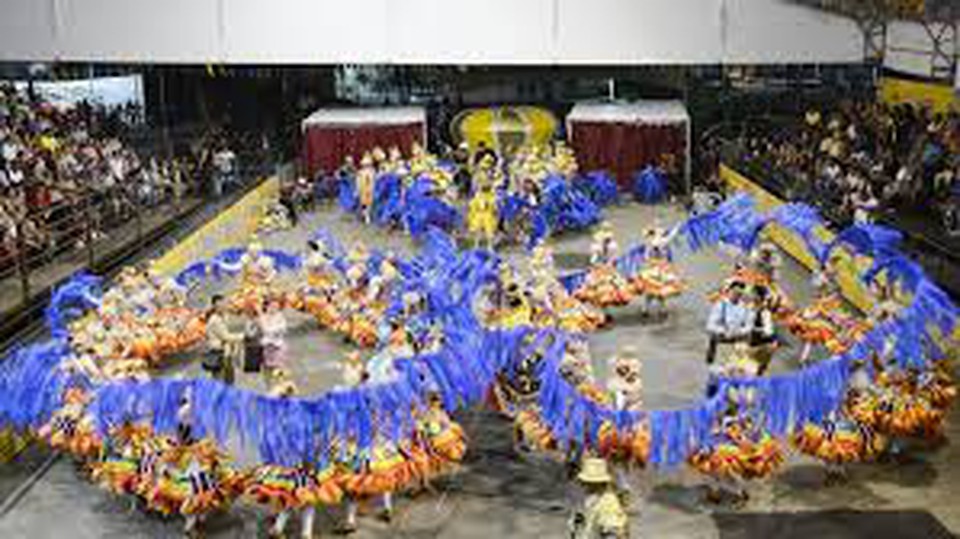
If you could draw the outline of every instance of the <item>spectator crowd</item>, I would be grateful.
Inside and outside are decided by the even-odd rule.
[[[187,156],[162,159],[139,152],[127,142],[138,114],[130,114],[129,107],[107,109],[82,103],[69,107],[57,106],[0,82],[0,275],[7,274],[21,260],[29,269],[44,264],[58,254],[84,248],[89,242],[105,238],[120,225],[131,220],[147,208],[178,201],[193,192],[204,173],[211,175],[218,169],[231,181],[235,170],[235,159],[221,140],[196,145]]]
[[[842,225],[857,221],[871,221],[882,213],[937,215],[937,221],[932,226],[945,228],[948,233],[958,229],[956,216],[960,199],[960,115],[953,113],[935,113],[926,107],[905,104],[892,106],[875,102],[856,103],[848,101],[832,112],[809,110],[804,117],[769,132],[744,134],[738,146],[740,165],[786,199],[803,201],[818,206],[826,216]]]

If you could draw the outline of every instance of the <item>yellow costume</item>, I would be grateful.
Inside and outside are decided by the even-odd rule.
[[[495,235],[498,223],[496,201],[496,194],[491,188],[485,188],[473,196],[469,204],[468,222],[467,223],[469,232],[473,234],[478,234],[486,238],[491,238]]]

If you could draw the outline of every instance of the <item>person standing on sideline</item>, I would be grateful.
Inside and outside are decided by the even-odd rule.
[[[733,344],[739,342],[745,342],[749,339],[753,320],[753,312],[744,300],[745,283],[739,281],[735,281],[729,285],[728,293],[712,306],[706,327],[709,337],[709,343],[706,356],[706,364],[713,364],[719,344]]]
[[[215,379],[220,380],[227,384],[232,384],[234,380],[234,359],[236,347],[243,340],[243,334],[231,332],[227,324],[225,314],[222,307],[223,299],[221,295],[214,295],[211,299],[211,303],[206,322],[206,338],[207,348],[202,364],[203,368]]]
[[[750,354],[758,366],[757,376],[762,376],[767,371],[778,342],[775,329],[771,295],[768,288],[763,286],[756,286],[754,290],[754,312],[749,340]]]

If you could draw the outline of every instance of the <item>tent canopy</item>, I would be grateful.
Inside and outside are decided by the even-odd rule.
[[[634,102],[592,103],[579,103],[575,105],[567,117],[568,122],[582,121],[589,122],[611,122],[634,123],[662,125],[687,123],[691,120],[683,102],[675,100],[643,100]]]
[[[319,109],[314,112],[302,122],[302,129],[305,130],[311,127],[345,127],[361,125],[403,125],[417,123],[426,124],[427,116],[425,108],[421,107],[379,107],[375,108],[329,108]]]
[[[643,100],[635,102],[586,102],[576,104],[566,118],[567,135],[577,153],[582,168],[589,170],[608,170],[617,178],[622,188],[629,188],[634,174],[648,165],[669,162],[673,163],[674,174],[683,176],[683,191],[690,192],[691,146],[690,117],[683,102],[675,100]]]
[[[425,107],[382,107],[378,108],[341,108],[319,109],[302,121],[303,140],[302,161],[308,174],[312,175],[321,170],[330,174],[342,164],[346,156],[353,156],[359,159],[362,154],[378,147],[385,150],[395,146],[406,154],[414,143],[425,147],[427,142],[427,117]]]

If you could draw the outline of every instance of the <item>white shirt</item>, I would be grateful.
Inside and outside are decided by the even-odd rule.
[[[713,304],[707,323],[707,331],[712,334],[726,336],[743,336],[749,333],[752,326],[753,312],[742,300],[735,304],[725,299]]]

